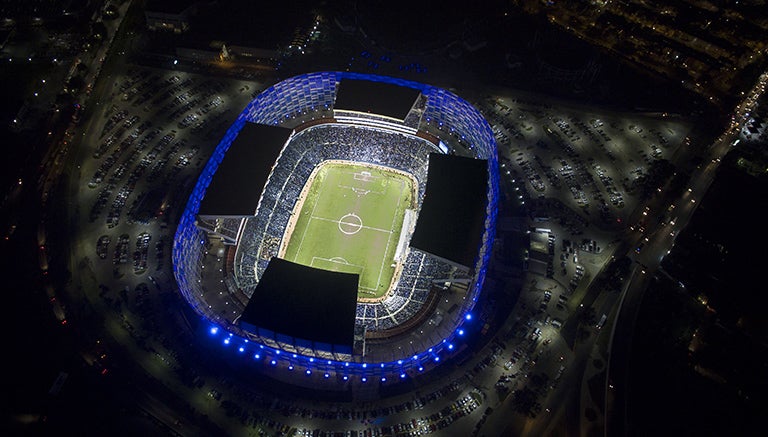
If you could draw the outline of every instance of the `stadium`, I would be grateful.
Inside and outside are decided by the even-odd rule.
[[[285,79],[254,97],[229,128],[202,171],[181,216],[173,245],[173,271],[181,294],[223,344],[252,359],[261,367],[303,372],[312,380],[335,382],[404,379],[430,369],[465,347],[465,331],[482,323],[472,312],[483,286],[494,237],[498,195],[497,149],[490,126],[473,106],[449,91],[420,83],[387,77],[344,72],[316,72]]]

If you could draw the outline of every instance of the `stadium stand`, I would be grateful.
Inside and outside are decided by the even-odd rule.
[[[280,240],[285,232],[291,213],[305,183],[316,166],[325,160],[344,160],[369,163],[393,168],[413,174],[420,186],[419,199],[423,198],[423,191],[428,155],[433,148],[432,144],[420,138],[363,127],[328,123],[309,127],[295,134],[288,147],[284,149],[275,165],[264,190],[258,211],[254,217],[247,219],[238,250],[235,273],[238,286],[244,290],[253,289],[271,257],[278,253],[263,250],[269,241]]]

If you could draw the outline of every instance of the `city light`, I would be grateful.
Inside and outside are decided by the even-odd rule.
[[[616,333],[627,331],[622,315],[638,303],[636,289],[680,274],[661,261],[682,238],[694,211],[709,204],[704,197],[728,147],[752,148],[765,115],[763,97],[768,71],[749,89],[741,70],[763,63],[768,50],[759,38],[744,49],[738,41],[749,41],[755,24],[721,3],[702,20],[684,20],[692,8],[660,7],[661,19],[619,2],[597,0],[597,7],[564,12],[562,2],[549,1],[518,5],[526,17],[534,8],[544,19],[535,25],[566,31],[591,48],[607,48],[606,57],[623,57],[659,76],[652,79],[699,97],[686,110],[633,108],[638,117],[606,108],[589,111],[512,92],[471,92],[472,84],[437,76],[478,101],[465,101],[454,88],[441,89],[412,79],[415,71],[450,71],[431,56],[390,53],[384,40],[330,50],[326,44],[345,44],[363,32],[354,10],[352,30],[316,17],[312,28],[298,22],[291,44],[280,42],[272,55],[219,38],[207,51],[173,48],[178,24],[165,24],[173,36],[150,29],[151,10],[145,17],[147,33],[134,33],[122,20],[128,4],[110,5],[118,14],[101,10],[92,16],[107,41],[71,39],[70,33],[49,32],[45,50],[17,47],[14,34],[7,49],[9,67],[35,72],[18,94],[33,110],[14,108],[8,128],[24,134],[44,111],[52,117],[43,129],[51,143],[34,181],[11,180],[9,193],[30,191],[41,206],[71,205],[83,244],[72,244],[72,264],[90,276],[71,285],[81,300],[64,299],[71,290],[44,276],[57,256],[53,239],[23,243],[33,256],[36,281],[48,285],[46,306],[66,312],[76,326],[91,319],[68,312],[98,302],[114,340],[80,350],[93,373],[116,379],[131,376],[115,362],[121,347],[135,352],[145,376],[131,381],[139,385],[159,381],[189,403],[179,415],[172,404],[157,417],[169,429],[233,429],[247,423],[253,433],[425,435],[431,433],[497,435],[503,430],[528,429],[534,434],[558,425],[550,420],[564,417],[560,403],[584,369],[602,368],[601,394],[587,411],[597,430],[631,425],[624,399],[610,394],[625,355],[602,328],[607,313],[613,315]],[[321,331],[336,318],[266,317],[247,318],[250,300],[270,260],[291,256],[284,243],[302,216],[290,208],[302,201],[315,167],[324,160],[367,163],[412,175],[417,182],[401,227],[380,230],[386,236],[402,228],[412,233],[426,196],[427,155],[463,157],[486,168],[483,203],[469,264],[455,262],[411,243],[408,232],[384,262],[397,275],[377,282],[380,289],[361,287],[347,302],[346,335],[326,339]],[[256,125],[289,133],[271,159],[257,162],[267,169],[254,193],[258,206],[234,215],[208,215],[206,197],[213,194],[234,140]],[[588,61],[589,75],[548,66],[547,56],[527,56],[553,35],[537,30],[535,43],[507,49],[507,79],[530,74],[545,86],[573,87],[574,95],[586,96],[599,89],[604,99],[622,86],[639,89],[647,84],[600,83],[606,73],[602,57]],[[344,80],[393,85],[413,94],[406,118],[344,109],[338,97]],[[289,77],[291,71],[312,71],[325,52],[354,53],[346,71],[320,71]],[[712,145],[695,125],[698,115],[718,112],[725,130]],[[190,311],[140,324],[147,311],[163,307],[174,293]],[[184,67],[176,57],[128,56],[156,37],[166,52],[183,55]],[[145,221],[137,211],[155,189],[164,196],[162,212]],[[654,179],[659,162],[679,169],[681,186]],[[52,202],[61,170],[76,196]],[[708,378],[693,340],[688,346],[688,367]],[[155,260],[138,241],[151,232],[158,271],[144,281]],[[226,372],[247,369],[245,375],[263,374],[246,387]],[[5,239],[12,241],[18,217],[11,206]],[[548,242],[538,238],[531,222],[552,228]],[[334,252],[319,260],[359,268]],[[362,188],[343,187],[347,197],[363,197]],[[347,223],[332,213],[326,220],[341,230]],[[455,58],[470,48],[470,28]],[[183,42],[198,31],[196,25],[181,32]],[[361,211],[359,229],[374,227]],[[681,274],[695,290],[701,278]],[[593,411],[618,411],[615,421]],[[519,50],[524,68],[512,72]],[[230,199],[252,188],[236,186]],[[147,57],[155,67],[131,63]],[[296,314],[301,306],[289,300],[287,307]],[[154,327],[174,329],[163,334],[147,330]],[[527,402],[525,414],[510,414]],[[349,35],[336,39],[337,26]],[[453,60],[472,64],[475,56]],[[394,72],[392,78],[367,72]],[[371,182],[356,172],[354,181]],[[711,22],[715,37],[705,38]],[[62,61],[45,55],[62,52]]]

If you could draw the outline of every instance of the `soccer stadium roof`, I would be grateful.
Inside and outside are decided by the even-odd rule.
[[[272,167],[293,130],[286,128],[246,122],[229,148],[208,188],[200,206],[199,216],[239,216],[254,215]]]
[[[382,115],[400,120],[404,120],[421,92],[417,89],[411,88],[390,83],[351,79],[344,78],[340,82],[334,106],[335,109]]]
[[[280,335],[294,337],[287,342],[297,344],[315,342],[314,348],[328,350],[330,346],[335,352],[351,353],[354,338],[355,318],[358,288],[358,275],[324,270],[305,266],[279,258],[273,257],[251,297],[240,319],[241,326],[250,331],[259,330],[258,334],[264,336],[264,329]]]
[[[484,228],[488,173],[487,161],[478,159],[435,153],[431,153],[429,157],[428,179],[423,203],[411,241],[411,246],[465,267],[472,267],[479,250]]]

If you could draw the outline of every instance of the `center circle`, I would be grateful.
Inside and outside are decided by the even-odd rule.
[[[357,215],[352,213],[348,213],[341,218],[338,223],[339,230],[343,233],[347,235],[352,235],[357,233],[363,228],[362,219]]]

